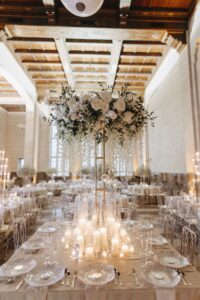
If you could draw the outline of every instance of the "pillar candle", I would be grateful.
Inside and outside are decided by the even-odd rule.
[[[100,231],[96,230],[93,232],[93,245],[95,252],[99,252],[100,250]]]
[[[77,244],[79,244],[80,250],[82,255],[84,251],[84,237],[81,235],[77,236],[77,237],[76,241],[77,239]]]
[[[100,237],[101,245],[101,249],[105,249],[103,250],[107,249],[107,245],[108,247],[107,242],[107,229],[103,227],[101,228],[100,229]]]
[[[114,237],[111,241],[111,247],[112,255],[117,256],[119,253],[119,240],[115,238]]]
[[[94,257],[94,251],[93,247],[87,247],[85,250],[85,258],[88,259],[93,259]]]

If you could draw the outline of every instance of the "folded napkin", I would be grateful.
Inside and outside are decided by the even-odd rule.
[[[85,299],[88,300],[105,300],[107,299],[107,295],[106,286],[86,286],[85,289]]]
[[[174,300],[176,299],[175,290],[176,289],[166,288],[155,288],[156,296],[156,300]]]
[[[46,300],[47,298],[48,291],[48,287],[34,287],[28,286],[27,291],[26,291],[28,294],[28,299],[31,300]]]

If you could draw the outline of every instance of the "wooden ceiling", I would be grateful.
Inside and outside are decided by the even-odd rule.
[[[80,18],[70,13],[63,5],[60,0],[31,0],[27,1],[23,0],[0,0],[0,28],[3,28],[7,24],[30,25],[51,25],[62,26],[95,27],[117,28],[122,27],[144,29],[167,29],[169,33],[174,35],[183,41],[185,40],[185,31],[187,28],[188,19],[196,4],[197,0],[105,0],[100,10],[95,14],[87,18]]]
[[[15,97],[19,97],[19,95],[12,85],[2,76],[0,76],[0,97],[11,97],[9,96]]]
[[[61,89],[61,84],[67,84],[79,90],[83,91],[98,89],[100,82],[107,86],[112,86],[114,90],[118,90],[126,83],[130,84],[130,89],[144,94],[145,88],[159,64],[161,63],[168,49],[173,43],[177,45],[186,43],[186,33],[189,18],[198,0],[105,0],[101,9],[93,16],[86,18],[78,18],[66,10],[60,0],[34,0],[30,1],[16,0],[0,0],[0,28],[4,28],[4,32],[7,39],[6,42],[12,49],[34,81],[39,95],[39,100],[43,99],[52,90],[52,95]],[[0,98],[2,93],[4,84],[0,82]]]

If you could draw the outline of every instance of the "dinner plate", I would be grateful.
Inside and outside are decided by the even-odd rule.
[[[52,233],[58,230],[58,227],[55,225],[44,225],[38,229],[39,232],[46,233]]]
[[[152,237],[152,245],[159,246],[165,245],[170,243],[163,237],[161,236],[155,236],[157,237]]]
[[[164,254],[157,255],[155,258],[155,262],[156,261],[162,265],[168,267],[176,269],[184,267],[190,264],[187,258],[180,255],[177,255],[168,253],[164,253]]]
[[[33,269],[36,265],[36,261],[32,259],[29,257],[26,257],[22,258],[10,260],[0,267],[0,273],[7,277],[14,277],[22,275],[27,273]]]
[[[151,266],[147,268],[144,269],[146,270],[141,269],[139,273],[140,282],[141,281],[143,281],[152,285],[156,287],[167,288],[172,288],[178,285],[181,279],[179,274],[175,270],[159,266],[155,265],[156,266]]]
[[[40,266],[31,271],[25,278],[25,281],[30,285],[36,287],[49,286],[54,284],[60,280],[64,277],[64,274],[65,268],[58,264],[49,264],[51,265],[46,265]]]
[[[23,249],[27,251],[36,251],[42,249],[43,249],[47,246],[40,240],[32,240],[34,241],[29,241],[25,242],[22,246]]]
[[[114,267],[111,265],[100,264],[98,265],[91,264],[82,268],[78,275],[78,277],[84,284],[89,285],[93,285],[95,286],[100,285],[104,285],[113,280],[115,276]]]
[[[141,230],[149,230],[153,228],[153,224],[147,222],[145,223],[140,223],[139,226]]]

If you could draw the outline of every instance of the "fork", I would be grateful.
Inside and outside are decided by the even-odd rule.
[[[73,279],[71,284],[71,288],[74,288],[75,282],[75,281],[77,277],[78,272],[76,271],[74,271]]]
[[[65,277],[68,271],[68,269],[66,267],[64,274],[64,276],[61,282],[60,281],[60,285],[65,285]]]
[[[190,279],[189,281],[187,277],[186,279],[186,274],[182,271],[181,273],[184,278],[184,279],[188,284],[188,285],[192,286],[192,282],[191,284]]]
[[[69,286],[70,286],[70,272],[67,272],[67,278],[66,276],[67,281],[66,279],[66,285]]]
[[[117,282],[117,271],[115,267],[114,270],[115,274],[114,281],[114,285],[115,285],[119,284]]]
[[[187,286],[189,285],[186,281],[183,274],[182,275],[182,271],[181,273],[178,269],[177,272],[179,275],[184,285]]]
[[[117,276],[119,281],[119,285],[122,286],[123,285],[121,279],[120,275],[121,276],[120,272],[117,272]]]
[[[135,268],[132,268],[132,274],[135,278],[135,282],[137,287],[140,287],[141,285],[139,282],[137,277]]]

